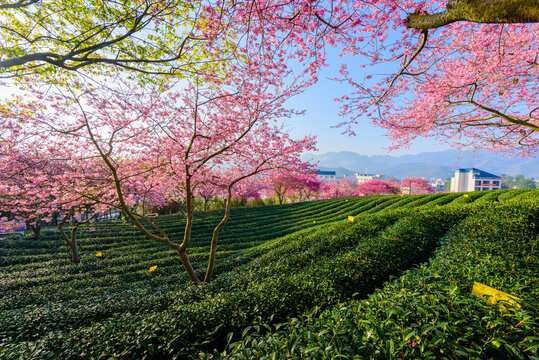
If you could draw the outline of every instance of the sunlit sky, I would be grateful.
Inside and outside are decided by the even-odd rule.
[[[367,119],[354,126],[355,136],[350,136],[342,133],[343,129],[331,127],[343,120],[339,116],[339,109],[340,103],[334,101],[335,97],[346,94],[346,89],[330,80],[321,78],[315,86],[309,89],[305,93],[290,101],[290,105],[297,109],[304,109],[306,113],[288,122],[292,134],[296,137],[308,135],[317,135],[319,153],[346,151],[356,152],[362,155],[391,155],[395,156],[445,150],[450,148],[437,142],[424,139],[420,139],[413,143],[409,149],[400,149],[388,153],[387,148],[393,145],[384,134],[384,130],[375,126]]]
[[[362,77],[367,74],[375,76],[399,72],[398,63],[391,63],[375,69],[368,66],[360,69],[358,65],[365,60],[360,58],[340,58],[336,56],[336,52],[330,52],[328,56],[328,67],[324,68],[317,84],[308,89],[302,94],[290,100],[289,106],[298,110],[305,110],[306,114],[294,118],[288,122],[291,134],[297,137],[308,135],[317,135],[319,153],[346,151],[356,152],[362,155],[391,155],[395,156],[447,150],[449,146],[425,139],[417,139],[409,149],[399,149],[389,153],[388,148],[393,145],[384,134],[384,130],[375,126],[367,119],[354,126],[355,136],[344,135],[342,128],[332,127],[345,119],[339,117],[339,108],[341,104],[333,100],[343,95],[350,95],[350,88],[344,84],[339,84],[330,78],[338,77],[341,63],[346,63],[350,72],[355,71],[354,75]]]

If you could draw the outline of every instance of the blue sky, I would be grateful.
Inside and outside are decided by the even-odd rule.
[[[339,116],[339,109],[340,103],[333,101],[337,97],[346,94],[346,89],[344,85],[340,85],[322,76],[317,84],[289,102],[290,107],[307,110],[304,115],[296,117],[287,123],[291,133],[296,138],[307,135],[317,135],[319,153],[346,151],[356,152],[363,155],[384,155],[389,154],[395,156],[434,151],[442,151],[450,148],[437,142],[426,139],[417,139],[409,149],[401,149],[388,153],[387,148],[392,145],[388,138],[384,134],[384,130],[375,126],[367,119],[354,126],[356,136],[342,135],[342,129],[331,127],[343,120]]]
[[[384,130],[374,125],[366,118],[353,128],[357,136],[342,135],[342,129],[332,127],[343,120],[339,115],[340,103],[333,100],[341,96],[350,94],[350,88],[345,84],[340,84],[328,78],[337,77],[341,62],[345,62],[351,72],[355,70],[355,75],[360,76],[367,74],[374,75],[386,75],[383,73],[395,73],[399,70],[398,63],[385,65],[374,69],[369,66],[359,69],[358,65],[363,59],[356,57],[338,58],[332,50],[329,55],[328,65],[320,75],[318,83],[300,95],[290,100],[287,106],[300,110],[306,110],[305,115],[296,117],[287,123],[292,135],[297,138],[307,135],[317,135],[319,153],[346,151],[356,152],[362,155],[391,155],[395,156],[447,150],[451,147],[433,140],[423,139],[417,139],[409,149],[400,149],[388,153],[387,148],[392,145],[388,138],[384,135]]]

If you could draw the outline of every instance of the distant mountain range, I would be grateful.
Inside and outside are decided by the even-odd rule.
[[[395,156],[383,155],[367,156],[352,152],[330,152],[322,154],[316,154],[308,153],[302,156],[303,160],[318,164],[320,170],[335,170],[338,176],[349,175],[356,173],[374,173],[402,179],[408,177],[443,178],[452,177],[456,169],[474,167],[497,175],[506,174],[513,176],[518,174],[539,179],[539,160],[535,158],[526,159],[505,157],[499,154],[488,152],[476,152],[473,157],[458,151],[449,150],[438,152],[427,152],[414,155]]]

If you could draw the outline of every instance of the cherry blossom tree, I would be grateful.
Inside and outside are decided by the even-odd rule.
[[[3,190],[0,198],[1,212],[5,214],[9,214],[10,220],[24,221],[27,227],[33,231],[35,240],[39,239],[42,227],[48,222],[52,221],[52,216],[54,212],[54,208],[49,205],[55,201],[55,197],[53,189],[49,181],[54,174],[55,169],[53,164],[45,158],[39,157],[35,154],[23,153],[12,149],[7,153],[1,154],[0,161],[0,178]]]
[[[245,179],[233,186],[233,197],[239,200],[242,206],[246,205],[249,199],[261,200],[261,192],[266,189],[267,186],[263,178],[254,176]]]
[[[319,180],[315,172],[308,172],[310,173],[300,174],[296,175],[297,182],[294,188],[294,192],[298,197],[299,201],[310,200],[320,191],[323,185],[322,181]]]
[[[346,178],[342,178],[335,182],[328,183],[324,194],[326,198],[334,198],[349,197],[355,194],[357,189],[357,185],[355,181]]]
[[[292,140],[286,132],[275,122],[275,118],[288,117],[291,113],[282,107],[286,91],[280,88],[278,83],[267,82],[272,73],[260,72],[258,66],[247,79],[237,79],[238,83],[234,87],[238,93],[223,92],[222,88],[217,90],[203,89],[194,86],[188,87],[183,94],[170,94],[182,106],[174,107],[174,102],[167,99],[152,105],[160,110],[158,118],[167,119],[168,127],[163,132],[163,143],[166,144],[167,172],[171,179],[178,179],[178,190],[185,195],[187,221],[183,242],[178,251],[188,248],[193,220],[193,198],[196,187],[207,180],[210,174],[215,185],[221,185],[225,190],[225,210],[221,222],[215,227],[212,237],[209,262],[204,281],[210,280],[213,269],[219,233],[228,220],[234,188],[247,178],[276,169],[293,171],[308,166],[299,160],[299,155],[302,151],[313,148],[314,143],[312,138],[305,138],[299,141]],[[195,272],[188,269],[192,283],[198,281]]]
[[[210,175],[206,174],[205,181],[198,183],[197,188],[196,186],[195,196],[202,198],[204,211],[208,211],[208,204],[210,200],[214,198],[223,193],[224,189],[223,185],[220,182],[215,175]]]
[[[457,148],[501,151],[522,156],[532,156],[538,149],[538,104],[537,99],[539,67],[537,67],[538,29],[537,21],[538,5],[527,1],[449,1],[445,9],[438,1],[408,1],[399,3],[380,1],[375,4],[362,3],[358,8],[363,17],[357,20],[363,25],[356,27],[343,25],[343,33],[347,29],[347,35],[365,41],[347,42],[350,46],[344,50],[354,55],[362,55],[368,58],[374,68],[369,75],[358,76],[356,70],[342,67],[340,81],[346,81],[354,91],[339,100],[343,102],[342,113],[348,119],[340,123],[349,133],[354,134],[354,124],[363,119],[368,119],[387,130],[387,134],[394,144],[390,149],[405,147],[419,137],[435,137]],[[394,71],[389,75],[376,75],[378,65],[395,63]],[[375,47],[365,44],[367,38]],[[503,8],[513,10],[504,13]]]
[[[81,263],[76,238],[79,227],[93,222],[101,215],[112,209],[121,209],[118,203],[116,194],[110,188],[110,177],[104,167],[94,159],[83,159],[75,162],[60,175],[52,179],[48,182],[56,187],[57,198],[55,199],[54,204],[61,219],[58,224],[58,228],[63,239],[71,249],[72,263],[76,264]],[[157,177],[153,177],[144,170],[150,167],[143,158],[137,158],[137,166],[143,170],[131,175],[123,181],[124,192],[129,198],[130,209],[134,212],[141,212],[144,217],[146,207],[162,207],[166,202],[167,198],[166,189]],[[68,222],[71,226],[69,234],[65,231],[64,227]]]
[[[80,263],[80,257],[76,237],[77,227],[92,220],[98,213],[94,211],[92,216],[82,219],[82,215],[90,210],[93,203],[81,195],[66,191],[66,184],[63,180],[67,177],[72,178],[68,174],[70,170],[65,164],[51,159],[52,154],[37,153],[35,148],[21,152],[15,151],[0,154],[0,177],[3,184],[8,188],[0,197],[0,204],[3,213],[9,213],[13,220],[23,220],[34,233],[34,238],[38,241],[43,226],[52,224],[54,220],[58,221],[58,226],[61,235],[71,251],[71,260],[74,265]],[[70,235],[64,231],[64,225],[69,221],[72,225]]]
[[[406,178],[401,181],[400,187],[402,193],[411,194],[429,194],[437,192],[428,182],[428,181],[422,178]]]
[[[287,197],[293,194],[296,188],[298,188],[298,183],[301,181],[296,174],[289,172],[274,171],[267,179],[268,189],[272,195],[276,196],[278,201],[280,205],[285,204]]]
[[[324,185],[317,177],[313,167],[309,168],[305,168],[300,171],[289,171],[285,172],[279,171],[272,172],[266,179],[268,196],[276,196],[279,204],[284,204],[287,200],[294,199],[301,201],[310,199],[313,195],[318,193]]]
[[[143,233],[152,239],[166,244],[177,251],[191,281],[196,284],[200,281],[187,256],[194,214],[194,196],[197,186],[217,177],[225,190],[226,204],[224,216],[213,232],[209,263],[204,280],[209,282],[213,270],[219,233],[228,220],[231,200],[234,186],[254,175],[276,169],[298,170],[309,166],[300,161],[299,156],[303,150],[314,149],[314,138],[292,140],[276,121],[293,113],[283,107],[284,101],[296,90],[281,87],[281,77],[275,77],[274,71],[261,67],[258,62],[245,76],[228,78],[227,83],[218,83],[205,87],[192,84],[179,91],[137,93],[131,88],[127,93],[119,91],[115,93],[88,91],[83,98],[47,95],[51,102],[27,107],[24,111],[33,112],[33,124],[40,132],[48,132],[57,144],[63,143],[64,158],[68,158],[74,168],[79,169],[88,158],[96,161],[104,179],[109,185],[105,188],[112,200]],[[164,183],[163,187],[185,198],[186,225],[183,242],[174,243],[166,233],[144,215],[133,210],[149,191],[135,181],[143,176],[143,184],[153,177]]]
[[[360,184],[357,189],[358,192],[363,195],[390,195],[399,194],[400,190],[397,184],[393,181],[389,180],[390,181],[385,181],[373,179],[364,183]]]

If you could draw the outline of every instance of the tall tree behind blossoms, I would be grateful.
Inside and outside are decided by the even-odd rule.
[[[395,182],[391,180],[387,181],[377,180],[374,179],[361,184],[357,188],[358,193],[361,195],[393,195],[397,194],[401,191],[398,186]]]
[[[436,193],[436,189],[431,186],[427,180],[420,178],[404,178],[400,184],[401,192],[407,194],[427,194]]]

